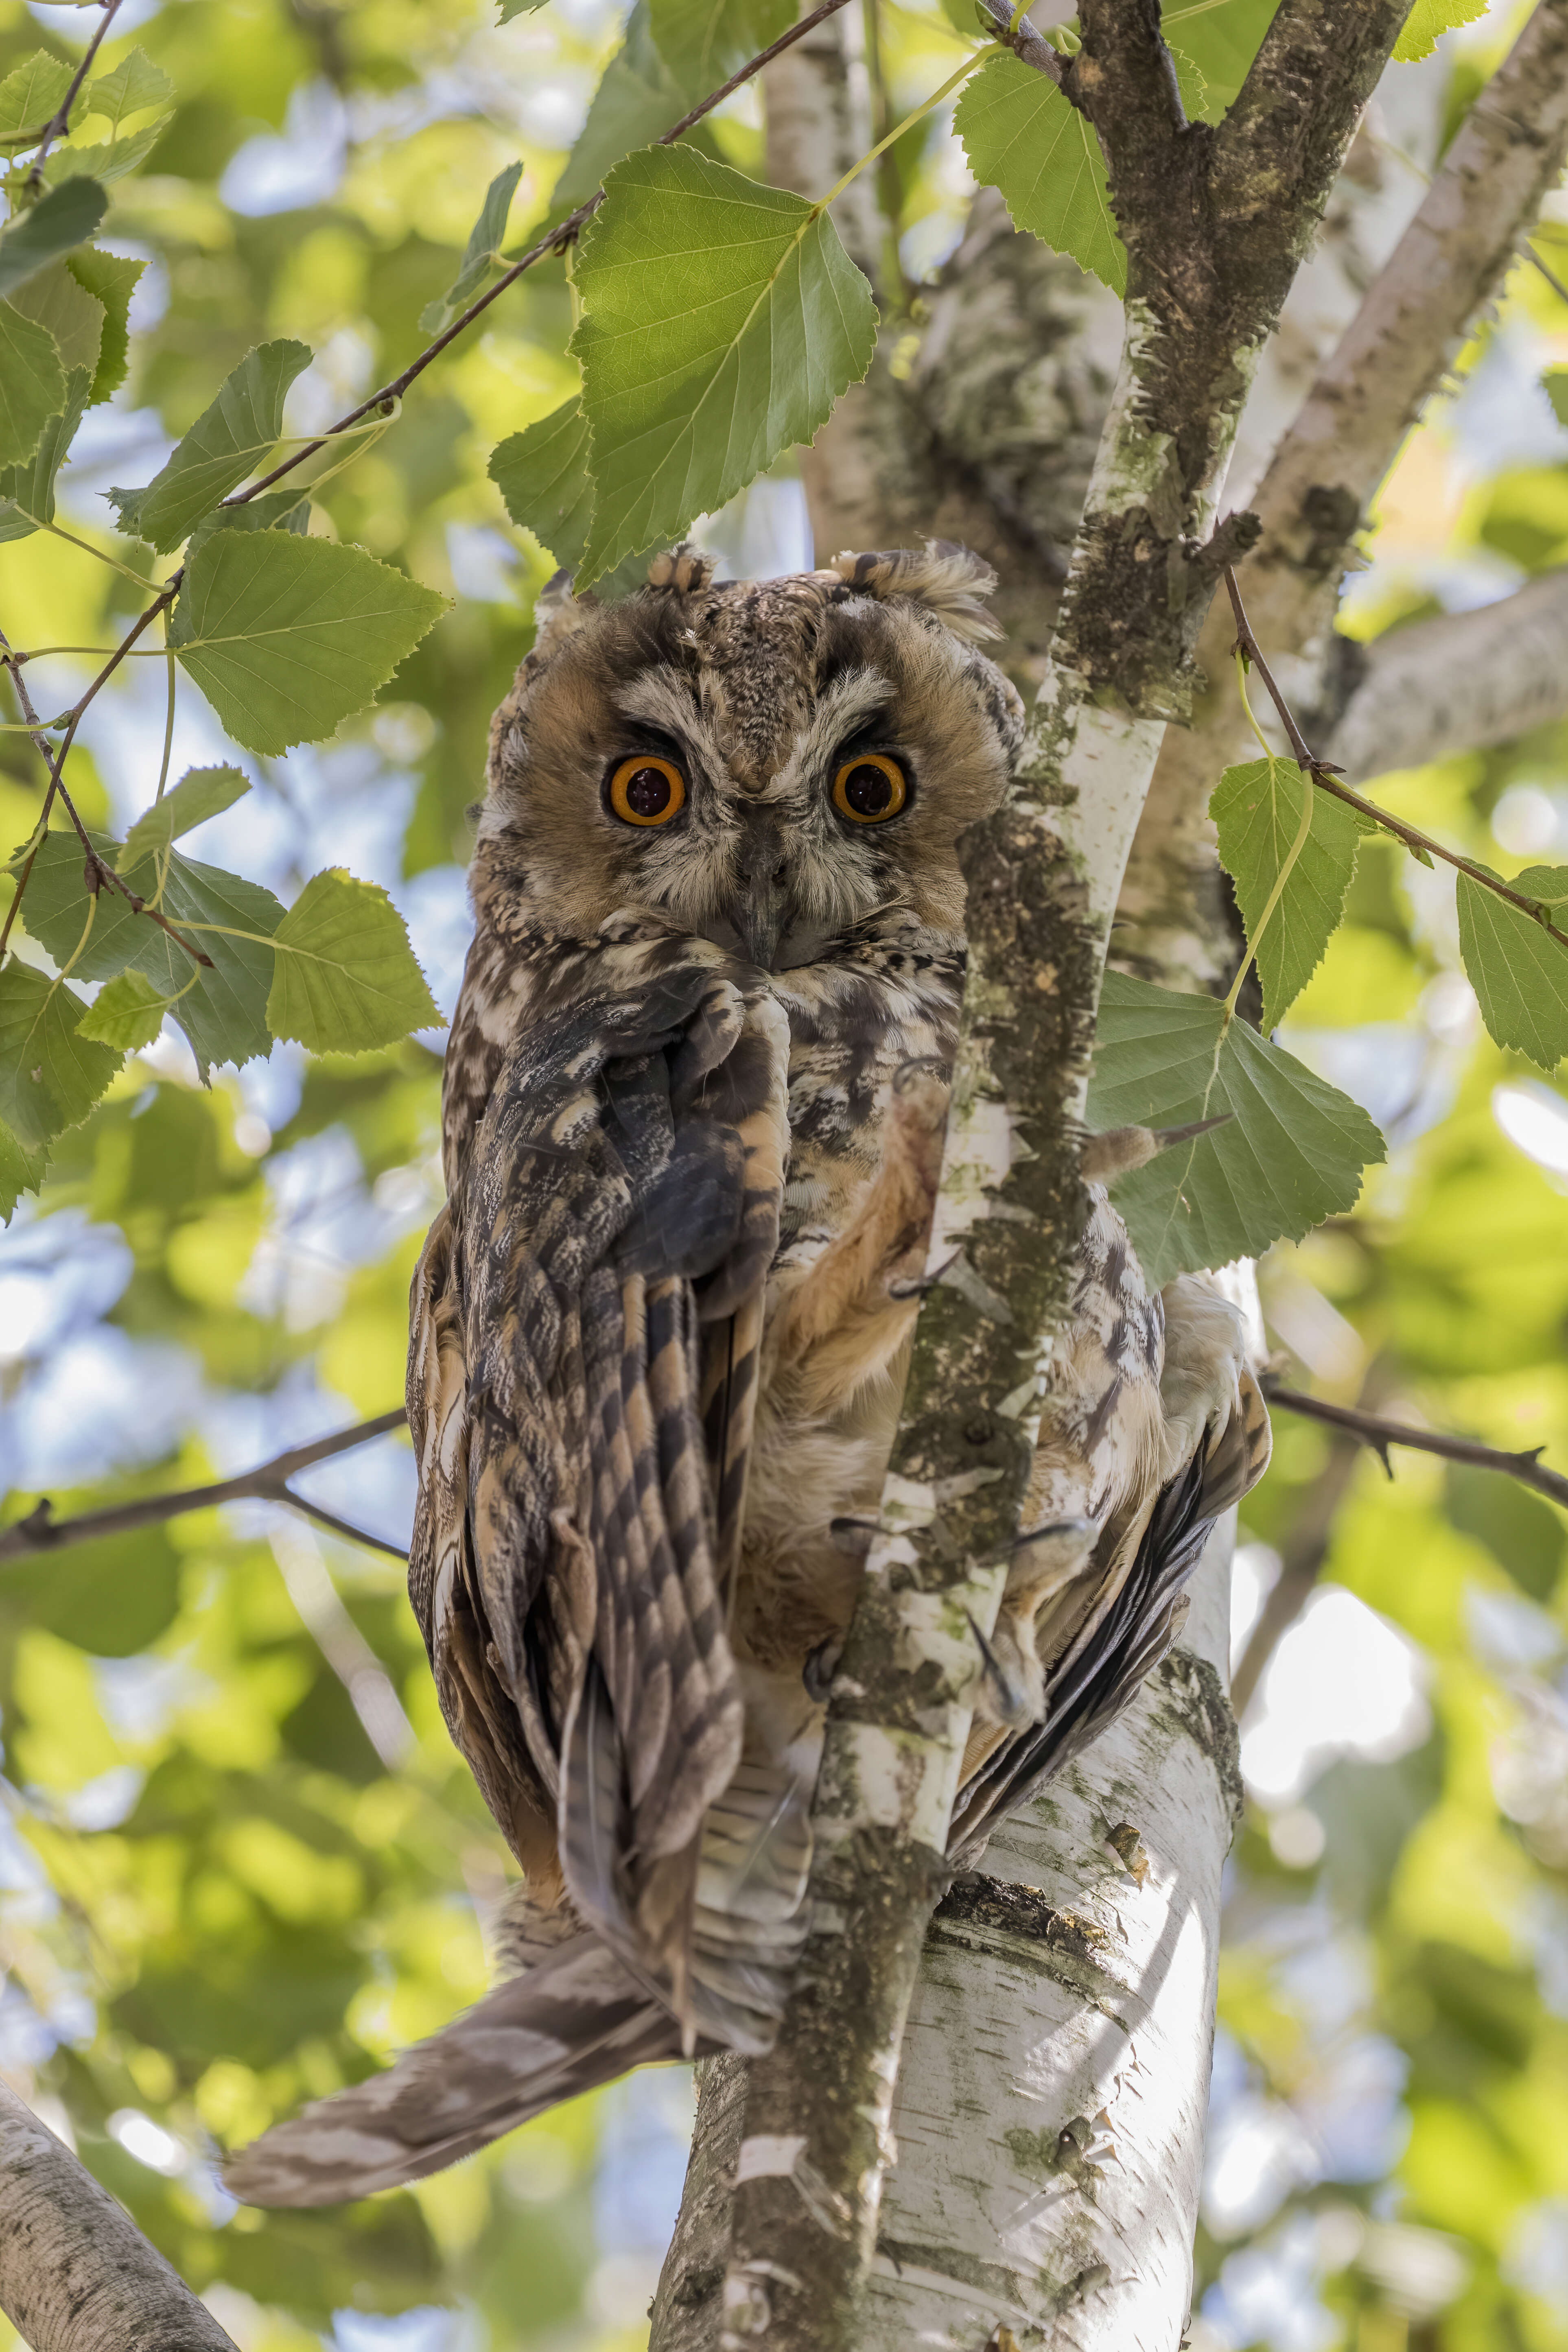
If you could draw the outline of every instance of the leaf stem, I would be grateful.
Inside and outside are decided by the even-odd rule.
[[[995,50],[989,42],[969,56],[954,74],[850,166],[826,195],[818,199],[813,207],[813,218],[824,214],[852,182],[907,131],[931,112]]]

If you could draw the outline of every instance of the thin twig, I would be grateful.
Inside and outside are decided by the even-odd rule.
[[[406,1415],[401,1406],[341,1432],[283,1452],[250,1472],[203,1486],[139,1498],[67,1520],[55,1522],[47,1497],[41,1499],[25,1517],[0,1534],[0,1561],[26,1557],[101,1537],[123,1533],[196,1510],[248,1498],[287,1503],[353,1540],[405,1559],[395,1547],[329,1514],[292,1492],[286,1482],[304,1469],[358,1446],[403,1425]]]
[[[34,190],[41,186],[43,166],[54,141],[68,128],[69,113],[122,0],[106,0],[103,16],[59,106],[42,129],[38,149],[28,172],[27,184]]]
[[[1283,695],[1272,675],[1246,614],[1233,566],[1226,565],[1224,575],[1237,628],[1237,645],[1251,667],[1256,668],[1287,735],[1297,765],[1310,774],[1321,788],[1375,824],[1416,854],[1438,858],[1521,912],[1557,943],[1568,950],[1568,936],[1552,926],[1542,905],[1513,888],[1470,860],[1365,799],[1343,782],[1341,771],[1312,754]]]
[[[1513,1453],[1455,1436],[1426,1431],[1353,1408],[1333,1404],[1289,1389],[1266,1377],[1263,1385],[1268,1402],[1351,1433],[1377,1454],[1389,1476],[1394,1476],[1387,1448],[1395,1444],[1510,1476],[1568,1509],[1568,1477],[1547,1468],[1540,1462],[1541,1447]]]

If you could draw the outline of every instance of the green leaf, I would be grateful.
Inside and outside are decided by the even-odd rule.
[[[36,1192],[42,1183],[46,1166],[46,1153],[41,1150],[28,1151],[8,1128],[0,1124],[0,1223],[8,1222],[21,1196],[26,1192]]]
[[[63,982],[51,981],[13,955],[0,971],[0,1118],[25,1149],[36,1150],[83,1119],[108,1086],[120,1065],[120,1056],[105,1045],[79,1037],[83,1001]]]
[[[355,548],[276,530],[214,533],[192,558],[170,624],[177,657],[214,706],[229,735],[247,749],[268,754],[331,736],[342,721],[366,705],[446,608],[447,600]]]
[[[31,457],[21,464],[0,468],[0,544],[27,536],[33,530],[54,520],[56,478],[85,411],[89,380],[86,370],[77,369],[67,379],[64,410],[48,419]]]
[[[1384,1157],[1383,1139],[1362,1108],[1258,1034],[1209,996],[1179,994],[1109,971],[1104,982],[1087,1118],[1093,1132],[1135,1124],[1162,1129],[1229,1112],[1229,1122],[1186,1144],[1172,1148],[1112,1186],[1111,1194],[1128,1226],[1152,1290],[1184,1271],[1210,1268],[1260,1253],[1277,1239],[1299,1239],[1326,1216],[1349,1211],[1359,1194],[1363,1167]]]
[[[660,55],[688,103],[695,103],[727,79],[733,71],[781,36],[795,19],[795,0],[649,0],[650,30]]]
[[[279,530],[301,538],[309,534],[311,503],[309,489],[296,486],[259,496],[237,505],[215,508],[195,526],[186,543],[185,559],[187,570],[200,548],[215,532]]]
[[[409,945],[402,917],[381,888],[332,868],[311,878],[278,928],[276,968],[267,1013],[276,1034],[295,1039],[314,1053],[358,1053],[395,1042],[416,1029],[441,1024],[441,1017]]]
[[[1547,907],[1553,925],[1551,931],[1461,872],[1457,876],[1459,942],[1466,971],[1475,990],[1486,1029],[1498,1045],[1521,1051],[1550,1072],[1568,1052],[1568,867],[1531,866],[1514,877],[1509,887]]]
[[[1415,62],[1430,56],[1440,36],[1458,26],[1472,23],[1484,13],[1489,0],[1415,0],[1391,56],[1395,62]]]
[[[503,25],[524,14],[534,12],[545,4],[545,0],[500,0],[500,11],[497,21],[498,25]]]
[[[874,349],[877,315],[867,280],[848,258],[827,215],[788,192],[761,185],[688,148],[650,149],[622,163],[608,177],[606,203],[586,230],[574,276],[586,310],[572,341],[584,370],[583,406],[592,431],[595,507],[580,575],[583,583],[658,539],[677,537],[696,514],[721,507],[793,443],[810,443],[841,391],[866,373]]]
[[[489,461],[489,474],[500,491],[512,522],[531,531],[563,568],[574,572],[582,558],[593,516],[595,489],[588,470],[590,435],[580,400],[574,398],[544,418],[499,445]]]
[[[1547,370],[1542,379],[1542,383],[1559,424],[1568,425],[1568,368],[1560,367]]]
[[[67,403],[67,383],[52,335],[23,316],[11,303],[0,302],[0,467],[26,463],[32,458],[51,417],[62,415]]]
[[[13,308],[51,333],[66,374],[78,370],[85,372],[89,383],[96,373],[105,320],[104,307],[81,286],[66,261],[60,260],[37,272],[10,297]]]
[[[64,264],[79,283],[103,308],[106,313],[98,362],[87,404],[90,407],[110,397],[126,379],[129,348],[129,309],[132,295],[147,264],[142,261],[85,247],[73,250]]]
[[[500,173],[489,183],[478,221],[468,238],[458,277],[442,298],[428,304],[419,318],[420,330],[428,334],[439,334],[475,298],[500,260],[510,205],[523,166],[518,162]]]
[[[110,979],[136,959],[142,929],[156,929],[135,912],[122,894],[111,887],[100,890],[85,945],[80,944],[89,906],[83,852],[74,830],[47,832],[34,856],[20,919],[29,935],[46,949],[58,965],[72,964],[72,977],[84,981]],[[95,831],[89,836],[100,854],[111,860],[115,845]]]
[[[1015,224],[1070,257],[1120,295],[1125,292],[1126,252],[1112,218],[1104,162],[1094,130],[1049,79],[1007,53],[992,58],[965,86],[953,121],[975,176],[1000,190]]]
[[[174,97],[174,84],[166,73],[152,62],[140,47],[135,48],[111,71],[89,82],[83,96],[82,116],[106,118],[115,131],[125,120],[153,107],[163,107]]]
[[[84,176],[105,184],[120,179],[136,168],[163,137],[168,122],[165,117],[137,131],[105,142],[54,148],[44,167],[44,176],[50,184],[64,185]]]
[[[653,41],[649,20],[649,0],[637,0],[627,20],[625,43],[606,65],[583,130],[568,158],[553,193],[554,206],[574,208],[594,194],[613,166],[633,152],[652,143],[688,110],[684,96]]]
[[[1279,4],[1279,0],[1178,0],[1178,5],[1163,8],[1161,28],[1175,57],[1185,99],[1188,95],[1187,68],[1194,68],[1207,89],[1209,106],[1216,116],[1235,100]],[[1188,100],[1188,112],[1195,111]]]
[[[26,1621],[97,1657],[130,1657],[146,1649],[172,1623],[180,1603],[181,1559],[164,1528],[154,1527],[48,1552],[38,1559],[6,1564],[0,1571],[0,1601],[25,1613]]]
[[[118,869],[126,873],[144,856],[166,848],[172,841],[231,805],[251,789],[249,780],[235,767],[224,765],[190,770],[162,799],[155,802],[133,824],[117,861]]]
[[[105,984],[82,1018],[79,1034],[85,1038],[99,1041],[120,1051],[135,1050],[152,1044],[160,1033],[164,1014],[173,1003],[139,971],[127,970]]]
[[[254,348],[226,380],[214,401],[183,437],[158,476],[142,488],[111,488],[109,492],[121,530],[145,541],[164,553],[184,541],[193,525],[242,482],[273,449],[280,435],[287,390],[311,360],[310,347],[294,340],[279,340]]]
[[[0,141],[15,142],[21,132],[42,129],[57,111],[73,79],[74,67],[39,49],[25,59],[0,80]]]
[[[83,178],[47,193],[33,208],[13,222],[0,237],[0,298],[6,298],[38,270],[95,233],[108,202],[104,189],[94,181]]]
[[[1209,812],[1218,829],[1220,860],[1234,880],[1249,945],[1254,946],[1264,998],[1264,1028],[1273,1029],[1305,987],[1341,919],[1361,835],[1352,811],[1324,790],[1314,790],[1310,831],[1258,941],[1258,927],[1298,835],[1304,800],[1302,773],[1293,761],[1260,759],[1226,768],[1210,800]]]

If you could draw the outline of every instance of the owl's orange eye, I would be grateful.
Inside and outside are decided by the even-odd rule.
[[[620,761],[611,776],[608,799],[614,813],[625,822],[641,827],[661,826],[678,815],[686,800],[686,783],[680,771],[672,761],[652,754],[638,754]]]
[[[908,798],[905,773],[896,760],[879,752],[866,752],[843,763],[836,776],[833,793],[834,804],[841,814],[858,825],[882,823],[900,813]]]

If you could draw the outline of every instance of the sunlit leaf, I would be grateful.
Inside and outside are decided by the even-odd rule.
[[[27,131],[40,131],[58,109],[74,77],[71,65],[39,49],[18,64],[0,82],[0,139],[10,141]]]
[[[105,322],[105,308],[79,282],[66,260],[56,260],[32,277],[10,297],[13,308],[51,334],[67,376],[80,369],[90,383],[96,373]]]
[[[1111,213],[1103,157],[1093,128],[1049,79],[1008,53],[991,58],[963,89],[953,120],[976,178],[999,189],[1016,225],[1068,256],[1120,294],[1126,289],[1126,254]]]
[[[124,121],[153,107],[163,107],[174,97],[174,83],[140,47],[132,49],[116,68],[89,82],[82,98],[82,117],[106,118],[116,131]]]
[[[7,467],[30,461],[51,417],[64,414],[68,387],[53,337],[6,302],[0,302],[0,466]]]
[[[43,1181],[47,1156],[42,1149],[27,1150],[7,1126],[0,1123],[0,1223],[9,1220],[22,1194],[37,1190]]]
[[[416,1029],[439,1024],[441,1017],[411,949],[403,919],[383,890],[333,868],[313,877],[278,928],[276,967],[267,1013],[276,1034],[295,1039],[314,1052],[361,1052],[395,1042]]]
[[[94,234],[109,201],[101,185],[88,178],[49,192],[0,236],[0,299],[6,298],[42,268]]]
[[[637,0],[627,19],[625,41],[607,64],[583,129],[564,165],[552,202],[555,212],[574,208],[593,195],[611,168],[627,155],[658,139],[687,110],[687,100],[655,45],[649,24],[649,0]]]
[[[104,1045],[82,1039],[78,1033],[84,1002],[68,985],[49,980],[12,955],[0,972],[0,1118],[26,1150],[36,1150],[83,1119],[119,1068],[120,1056]]]
[[[1257,928],[1297,838],[1303,807],[1303,782],[1300,769],[1290,759],[1258,760],[1226,768],[1210,800],[1209,812],[1217,828],[1220,860],[1233,878],[1249,943],[1254,944],[1264,1000],[1264,1027],[1273,1029],[1308,982],[1340,920],[1355,863],[1360,833],[1351,811],[1325,790],[1314,790],[1310,830],[1258,942]]]
[[[89,379],[85,369],[77,369],[68,376],[64,408],[48,419],[31,457],[22,464],[0,468],[0,544],[17,539],[54,520],[56,480],[87,404]]]
[[[520,162],[506,168],[490,182],[478,220],[468,238],[458,276],[444,297],[426,306],[419,320],[421,331],[431,335],[439,333],[467,307],[484,285],[493,267],[498,264],[510,205],[523,167]]]
[[[128,366],[130,303],[147,264],[139,259],[106,253],[90,247],[74,248],[65,264],[80,285],[102,306],[106,313],[97,366],[88,400],[89,406],[108,399],[124,380]]]
[[[1489,0],[1415,0],[1392,54],[1395,62],[1416,62],[1431,54],[1439,37],[1456,27],[1474,22],[1485,13]]]
[[[163,1528],[153,1527],[0,1566],[0,1607],[24,1611],[27,1622],[96,1656],[123,1658],[144,1651],[173,1622],[180,1601],[180,1559]]]
[[[160,1033],[165,1013],[171,1009],[171,1002],[140,971],[129,969],[105,983],[81,1020],[79,1034],[122,1051],[138,1049],[153,1043]]]
[[[51,152],[44,168],[44,176],[50,184],[65,185],[84,175],[105,184],[124,177],[138,166],[164,136],[166,120],[156,121],[139,131],[104,142],[57,147]]]
[[[212,766],[188,771],[164,796],[149,807],[132,827],[116,863],[121,870],[129,871],[146,855],[167,846],[169,843],[234,803],[250,789],[249,780],[233,766]]]
[[[256,752],[279,753],[295,743],[323,739],[369,701],[445,609],[446,600],[355,548],[272,529],[252,533],[216,532],[192,556],[170,629],[181,663],[209,698],[233,740]]]
[[[574,572],[582,557],[593,515],[594,489],[588,468],[590,433],[579,399],[573,399],[540,421],[497,446],[488,471],[500,491],[512,522],[531,531],[563,568]]]
[[[697,513],[721,507],[789,445],[810,442],[840,393],[866,372],[875,345],[876,314],[868,282],[848,258],[826,214],[786,191],[763,186],[687,148],[651,149],[619,164],[608,178],[606,204],[587,229],[574,275],[586,309],[572,344],[584,367],[583,405],[592,431],[595,513],[580,576],[584,583],[657,539],[677,536]]]
[[[659,52],[689,103],[695,103],[724,82],[731,73],[779,37],[795,19],[795,0],[649,0],[650,28]]]
[[[1456,877],[1460,952],[1489,1033],[1499,1045],[1519,1050],[1550,1071],[1568,1052],[1568,867],[1527,867],[1509,886],[1549,909],[1551,929],[1509,904],[1462,872]]]
[[[167,552],[181,545],[194,524],[246,478],[273,449],[280,435],[287,390],[311,360],[308,344],[281,339],[256,347],[228,376],[213,402],[184,436],[153,481],[138,488],[110,488],[120,529]]]
[[[1185,84],[1187,66],[1194,67],[1208,92],[1208,110],[1217,114],[1228,107],[1236,96],[1279,5],[1279,0],[1181,0],[1162,11],[1161,28],[1173,51]]]
[[[1227,1123],[1186,1144],[1171,1148],[1111,1187],[1152,1289],[1184,1271],[1215,1267],[1259,1254],[1277,1239],[1299,1239],[1325,1217],[1350,1210],[1359,1194],[1363,1167],[1384,1157],[1383,1139],[1362,1108],[1204,994],[1180,994],[1109,971],[1104,982],[1087,1115],[1092,1131],[1139,1124],[1162,1129],[1230,1113]]]

